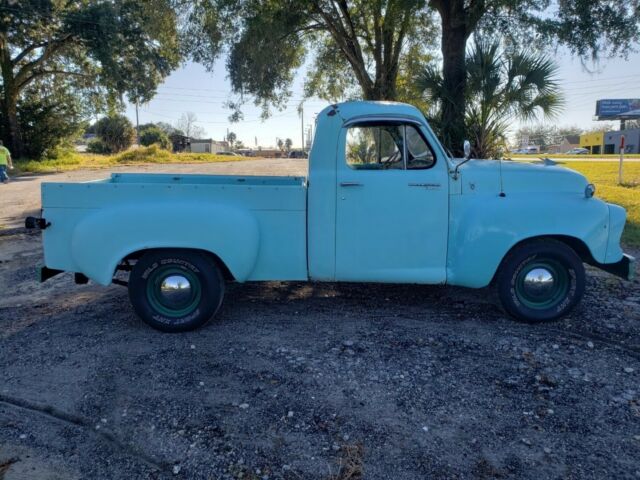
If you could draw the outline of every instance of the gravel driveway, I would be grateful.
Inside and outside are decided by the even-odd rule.
[[[587,293],[580,307],[564,321],[535,326],[511,322],[501,313],[491,291],[439,287],[355,284],[260,283],[230,286],[220,317],[199,331],[171,336],[149,329],[133,315],[124,287],[75,286],[69,273],[38,285],[35,266],[42,261],[39,235],[13,234],[0,238],[0,479],[235,479],[305,479],[594,478],[639,479],[640,471],[640,284],[623,282],[599,271],[589,270]]]

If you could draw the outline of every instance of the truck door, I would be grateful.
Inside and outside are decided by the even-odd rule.
[[[342,281],[359,281],[415,283],[442,283],[446,281],[446,265],[448,226],[448,171],[445,159],[437,157],[420,125],[395,121],[379,121],[353,124],[343,128],[337,154],[336,261],[336,279]]]

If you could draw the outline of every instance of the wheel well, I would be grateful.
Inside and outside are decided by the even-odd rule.
[[[525,244],[535,241],[549,239],[563,243],[574,251],[579,256],[583,263],[592,264],[596,262],[587,245],[580,239],[566,235],[545,235],[541,236],[531,237],[522,240],[513,245],[506,253],[503,257],[491,281],[492,285],[495,281],[496,277],[502,266],[504,261],[509,255],[514,250]]]
[[[227,266],[218,255],[206,250],[193,248],[154,248],[150,249],[145,249],[136,251],[129,254],[119,262],[119,266],[125,264],[130,260],[137,260],[147,253],[164,250],[176,250],[191,251],[201,253],[211,258],[221,271],[225,280],[230,281],[235,281],[235,278]]]

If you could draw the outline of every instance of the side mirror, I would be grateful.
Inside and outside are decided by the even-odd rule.
[[[467,160],[470,158],[471,152],[471,146],[469,141],[467,140],[465,140],[463,145],[464,155],[465,160]]]

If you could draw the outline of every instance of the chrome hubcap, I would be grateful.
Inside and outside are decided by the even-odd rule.
[[[552,273],[547,269],[538,267],[533,269],[529,272],[526,275],[523,282],[523,287],[526,294],[534,298],[544,298],[550,295],[554,288],[555,281]]]
[[[170,275],[163,280],[160,287],[160,294],[162,303],[168,307],[173,308],[178,308],[183,306],[191,300],[192,292],[192,288],[191,284],[187,278],[181,275]]]

